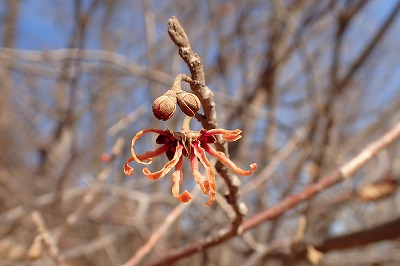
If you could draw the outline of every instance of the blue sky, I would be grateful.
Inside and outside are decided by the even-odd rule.
[[[65,16],[70,16],[67,11],[71,12],[72,8],[68,8],[62,15],[54,12],[61,12],[54,5],[62,4],[67,6],[70,3],[74,3],[72,1],[34,0],[26,0],[21,2],[21,7],[18,28],[18,38],[17,47],[24,49],[52,49],[65,47],[69,35],[71,30],[71,24]],[[360,23],[368,23],[370,20],[379,21],[386,16],[387,12],[390,11],[397,0],[374,0],[369,5],[367,9],[368,14],[370,17],[365,16],[358,21]],[[84,0],[85,6],[92,1]],[[138,4],[138,13],[141,13],[141,8]],[[138,18],[138,23],[140,26],[142,18]],[[379,24],[373,23],[372,27]],[[168,13],[166,17],[171,16]],[[140,4],[140,0],[136,2]]]

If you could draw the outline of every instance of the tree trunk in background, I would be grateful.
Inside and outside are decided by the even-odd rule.
[[[15,134],[13,124],[13,108],[11,96],[12,96],[11,92],[13,87],[13,80],[11,77],[11,72],[9,67],[11,62],[6,59],[2,59],[0,63],[0,137],[0,145],[1,149],[0,156],[0,168],[4,170],[18,162],[16,156],[17,150],[13,148],[13,144],[16,139],[14,135]],[[18,13],[20,4],[20,0],[8,0],[3,3],[4,8],[1,17],[1,34],[0,41],[2,46],[8,48],[12,48],[14,45],[16,30],[16,25],[18,18]]]

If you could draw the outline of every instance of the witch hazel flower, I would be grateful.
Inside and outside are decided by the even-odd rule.
[[[249,175],[256,169],[257,165],[252,163],[249,170],[244,170],[240,168],[234,163],[222,152],[216,150],[210,145],[216,142],[216,136],[221,135],[222,139],[229,141],[235,141],[241,138],[241,129],[232,130],[216,129],[195,131],[189,130],[190,119],[195,116],[201,107],[201,103],[196,95],[182,90],[181,85],[181,81],[194,82],[192,78],[184,74],[178,74],[171,88],[154,101],[152,106],[153,114],[157,119],[165,121],[170,119],[175,113],[177,104],[186,117],[183,122],[182,131],[163,130],[151,128],[139,131],[132,139],[131,148],[131,155],[127,160],[124,166],[124,174],[131,176],[135,170],[128,164],[134,161],[141,164],[149,165],[155,157],[165,154],[169,161],[158,171],[152,172],[147,168],[143,168],[143,173],[149,180],[157,180],[166,175],[174,168],[172,175],[173,182],[172,193],[180,202],[187,202],[192,199],[192,195],[186,190],[180,193],[180,186],[183,180],[183,158],[188,157],[192,169],[192,173],[195,180],[199,185],[204,193],[209,195],[209,201],[204,205],[209,206],[215,201],[216,187],[215,176],[211,165],[206,155],[206,153],[216,158],[223,164],[227,166],[239,175]],[[153,133],[158,134],[155,142],[161,146],[152,151],[148,151],[142,154],[136,154],[134,147],[137,140],[147,133]],[[199,162],[203,165],[206,174],[205,178],[199,171]]]
[[[183,180],[183,172],[182,168],[184,156],[189,159],[192,170],[193,177],[204,193],[209,195],[209,201],[204,205],[209,206],[215,201],[216,187],[215,176],[211,165],[206,155],[206,153],[216,158],[222,163],[240,175],[249,175],[256,170],[257,164],[250,164],[250,170],[244,170],[240,168],[223,153],[216,150],[210,145],[216,141],[215,135],[221,135],[224,140],[229,141],[238,141],[241,137],[241,129],[231,130],[217,129],[194,131],[182,129],[181,131],[163,130],[150,128],[139,131],[133,138],[131,145],[131,155],[127,160],[124,166],[124,173],[129,176],[133,174],[134,170],[129,164],[134,161],[138,163],[146,165],[151,164],[153,158],[165,154],[169,160],[159,171],[152,172],[147,168],[143,168],[143,173],[149,180],[157,180],[166,175],[174,168],[172,175],[173,184],[172,193],[180,202],[189,202],[192,198],[191,194],[186,190],[180,194],[180,185]],[[138,139],[148,133],[153,133],[157,134],[156,143],[162,145],[153,151],[148,151],[142,154],[135,154],[134,145]],[[206,178],[199,171],[199,161],[206,170]]]

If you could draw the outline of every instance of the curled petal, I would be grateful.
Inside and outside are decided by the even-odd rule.
[[[151,180],[156,180],[167,174],[179,161],[182,155],[183,145],[180,143],[179,142],[176,148],[174,156],[171,160],[166,163],[162,169],[154,173],[150,172],[148,168],[144,168],[143,171],[147,178]]]
[[[182,155],[179,159],[178,163],[176,164],[174,173],[172,175],[174,184],[172,188],[172,192],[173,196],[177,198],[180,202],[187,202],[191,200],[192,198],[191,194],[186,190],[181,194],[179,194],[180,186],[183,180],[183,176],[182,165],[183,159]]]
[[[133,174],[134,170],[130,165],[129,167],[129,163],[135,160],[131,157],[127,159],[125,164],[124,167],[124,173],[129,176]]]
[[[218,129],[212,129],[210,130],[209,130],[203,135],[206,136],[221,135],[222,133],[222,137],[224,140],[231,141],[235,141],[239,140],[242,136],[240,135],[242,131],[239,129],[232,130]]]
[[[155,129],[149,128],[151,129],[147,129],[139,131],[133,138],[131,144],[131,153],[133,160],[134,160],[139,163],[144,164],[150,164],[152,160],[151,157],[154,157],[159,155],[162,154],[161,150],[166,148],[165,147],[161,147],[155,151],[145,153],[137,156],[134,150],[134,145],[137,140],[143,135],[149,132],[157,133],[158,134],[163,135],[167,135],[169,134],[162,130]],[[146,159],[147,161],[146,162],[142,161],[142,160]]]
[[[194,152],[192,148],[190,155],[190,162],[192,170],[193,175],[195,180],[199,185],[204,193],[204,194],[208,194],[209,190],[209,185],[207,180],[202,176],[198,170],[198,159],[194,154]]]
[[[199,145],[201,143],[198,141],[193,141],[192,144],[194,155],[198,158],[205,168],[207,173],[207,185],[209,189],[209,200],[205,205],[205,206],[209,206],[215,201],[216,187],[215,177],[210,163],[205,154],[205,150]]]
[[[165,153],[170,147],[168,144],[164,144],[164,145],[160,147],[153,151],[148,151],[142,154],[136,155],[137,159],[139,159],[143,164],[143,160],[147,160],[148,163],[144,163],[147,164],[151,162],[153,157],[156,157],[160,155]]]
[[[192,199],[192,195],[186,190],[177,197],[179,201],[183,203],[188,202]]]
[[[238,174],[243,175],[249,175],[256,170],[257,166],[255,163],[250,165],[251,170],[244,170],[240,168],[228,158],[226,157],[224,153],[217,151],[212,147],[206,143],[202,143],[202,145],[206,152],[208,153],[212,156],[218,158],[219,161],[230,168]]]

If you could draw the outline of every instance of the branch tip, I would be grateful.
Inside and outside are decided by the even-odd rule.
[[[171,16],[171,17],[168,21],[168,33],[172,40],[178,47],[185,48],[190,48],[190,45],[189,40],[182,26],[179,21],[175,16]]]

